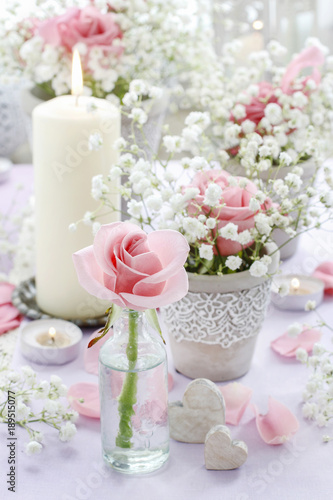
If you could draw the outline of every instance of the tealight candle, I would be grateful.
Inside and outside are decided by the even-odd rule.
[[[57,319],[45,319],[28,322],[22,329],[21,336],[21,351],[24,356],[31,361],[41,364],[59,365],[64,364],[74,359],[78,356],[80,344],[82,337],[82,332],[79,327],[70,322]]]
[[[37,342],[41,344],[42,345],[49,346],[54,348],[63,347],[70,344],[70,339],[67,334],[65,334],[61,332],[57,332],[55,328],[51,326],[49,330],[50,331],[39,334],[36,338]]]
[[[278,294],[278,292],[272,291],[272,301],[274,305],[280,309],[289,310],[305,310],[306,303],[310,300],[315,301],[316,305],[320,304],[323,298],[324,288],[324,283],[320,280],[314,277],[299,275],[282,275],[274,278],[274,284],[278,287],[285,284],[289,289],[288,294],[283,297]]]

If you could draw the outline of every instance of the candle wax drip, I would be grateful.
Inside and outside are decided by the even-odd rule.
[[[61,332],[56,332],[54,336],[53,337],[48,333],[50,332],[43,332],[36,337],[36,340],[40,345],[50,347],[59,348],[64,347],[70,345],[70,338],[65,334]]]

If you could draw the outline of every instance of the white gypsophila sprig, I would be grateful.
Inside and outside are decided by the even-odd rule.
[[[41,452],[46,440],[46,437],[41,430],[45,424],[59,432],[60,441],[68,441],[75,435],[76,431],[75,422],[78,417],[78,413],[69,407],[67,400],[64,405],[64,399],[67,393],[67,388],[63,383],[60,377],[53,375],[50,377],[50,381],[43,380],[39,381],[36,374],[32,368],[28,366],[24,366],[18,371],[6,371],[3,376],[0,383],[0,393],[2,396],[0,403],[0,423],[8,424],[9,418],[14,420],[16,426],[22,428],[28,433],[29,441],[25,445],[25,452],[29,455],[37,454]]]
[[[73,47],[79,51],[83,64],[84,94],[109,99],[112,103],[121,100],[126,92],[143,93],[150,97],[158,97],[158,91],[153,84],[149,90],[144,88],[143,79],[147,79],[155,85],[178,72],[192,69],[194,64],[203,66],[208,58],[213,58],[213,52],[209,33],[206,27],[200,23],[193,23],[190,16],[185,16],[181,6],[176,0],[171,0],[166,4],[157,0],[133,3],[115,0],[111,7],[105,0],[94,2],[95,15],[92,9],[85,15],[92,18],[92,30],[91,37],[87,36],[87,44],[82,36]],[[67,10],[71,7],[67,2],[51,0],[41,1],[37,5],[31,4],[27,5],[11,4],[5,12],[0,27],[1,36],[0,49],[0,66],[6,78],[25,78],[42,87],[44,91],[53,95],[68,94],[71,84],[71,51],[60,36],[56,46],[46,43],[38,28],[39,22],[48,20],[60,15],[68,14],[63,23],[69,23],[74,13]],[[94,35],[103,36],[104,30],[108,40],[107,44],[95,43]],[[89,6],[88,1],[73,2],[79,10]],[[84,16],[82,21],[75,12],[75,22],[86,22]],[[94,33],[94,25],[98,25],[98,32]],[[109,41],[110,33],[114,34],[113,40]]]
[[[140,135],[145,139],[144,131],[131,109],[141,109],[145,101],[140,92],[150,92],[150,83],[137,81],[131,87],[126,98],[131,105],[126,117],[132,121],[131,128],[140,130],[125,139],[120,139],[115,146],[121,153],[118,162],[111,167],[107,179],[94,179],[94,196],[112,209],[112,195],[117,180],[121,178],[120,194],[126,202],[123,206],[131,221],[146,229],[173,229],[181,232],[190,244],[190,254],[186,265],[190,272],[218,274],[247,271],[255,278],[266,278],[270,272],[271,260],[265,249],[276,229],[282,230],[290,240],[300,233],[319,227],[325,218],[331,219],[331,211],[324,211],[330,204],[329,190],[321,191],[314,187],[316,170],[310,179],[302,179],[305,171],[301,131],[290,130],[287,125],[295,117],[301,121],[304,117],[296,113],[289,115],[290,95],[276,91],[276,106],[271,106],[267,117],[262,118],[259,129],[254,127],[251,119],[244,127],[229,118],[237,102],[243,106],[237,108],[238,117],[260,91],[259,86],[247,81],[248,92],[231,87],[217,88],[218,97],[215,108],[208,105],[207,94],[203,95],[205,111],[191,111],[185,119],[183,130],[173,135],[167,123],[163,128],[160,152],[148,154],[140,145]],[[215,122],[218,109],[221,122],[229,114],[225,124],[220,125],[228,131],[219,142],[218,151],[210,141],[210,135]],[[231,145],[236,147],[244,175],[239,177],[227,174],[223,168],[233,169]],[[238,223],[233,223],[232,212],[242,208],[251,222],[240,231]],[[228,206],[224,199],[225,189],[243,189],[242,196],[235,195],[235,205]],[[314,129],[309,126],[306,133],[307,144],[311,144]],[[257,64],[265,66],[268,54],[261,54]],[[282,122],[277,124],[277,116],[282,108]],[[229,250],[220,252],[217,248],[224,244]],[[298,95],[296,99],[298,104],[307,102]],[[220,170],[222,180],[211,173]],[[202,77],[197,74],[198,82],[205,87]],[[326,173],[328,187],[331,180],[330,174]],[[145,116],[149,125],[150,115],[148,111]],[[245,74],[240,71],[239,76],[246,78]],[[224,220],[223,213],[229,214]]]

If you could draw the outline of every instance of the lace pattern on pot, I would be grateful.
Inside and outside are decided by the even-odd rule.
[[[163,317],[171,335],[179,342],[184,340],[209,344],[220,344],[224,349],[239,341],[256,335],[260,329],[264,319],[270,298],[271,279],[263,283],[247,290],[225,293],[196,293],[190,292],[180,301],[163,308]]]

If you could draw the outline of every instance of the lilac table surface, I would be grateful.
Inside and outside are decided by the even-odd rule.
[[[261,413],[266,413],[269,395],[289,406],[299,419],[300,429],[292,441],[281,446],[269,446],[262,441],[257,431],[252,412],[248,407],[238,427],[230,426],[233,439],[241,439],[247,443],[249,451],[248,460],[240,469],[232,471],[207,471],[204,466],[204,445],[185,444],[171,440],[170,461],[161,469],[151,475],[130,477],[118,473],[104,466],[101,456],[100,433],[100,421],[80,416],[77,426],[79,431],[70,443],[61,443],[52,431],[45,430],[45,447],[40,455],[29,457],[22,452],[28,437],[17,428],[17,482],[16,493],[7,492],[6,477],[8,470],[6,441],[7,429],[5,425],[0,426],[0,498],[23,500],[116,500],[124,498],[138,500],[187,500],[206,498],[210,500],[331,500],[333,496],[333,443],[324,444],[321,440],[322,435],[329,433],[330,429],[319,429],[303,419],[301,412],[301,396],[307,377],[307,369],[293,359],[282,358],[270,349],[270,342],[284,332],[291,322],[315,322],[315,313],[280,311],[271,305],[259,337],[251,369],[240,381],[253,389],[252,403],[257,405]],[[302,236],[297,254],[283,265],[283,273],[308,274],[322,261],[333,259],[333,232],[318,231],[311,236]],[[85,330],[80,355],[73,363],[58,367],[43,367],[39,365],[32,365],[42,379],[49,379],[50,374],[57,373],[68,386],[81,381],[97,382],[97,377],[85,372],[83,365],[83,356],[90,331]],[[0,186],[0,209],[9,204],[16,182],[25,182],[25,187],[19,198],[23,204],[28,199],[32,176],[31,167],[15,166],[12,175],[12,180]],[[170,393],[170,401],[181,398],[189,379],[175,372],[169,352],[169,370],[174,376],[174,387]],[[318,310],[324,318],[333,323],[333,298],[326,298]],[[30,364],[22,356],[17,345],[13,366]],[[323,336],[323,344],[332,346],[330,335],[326,330]]]

